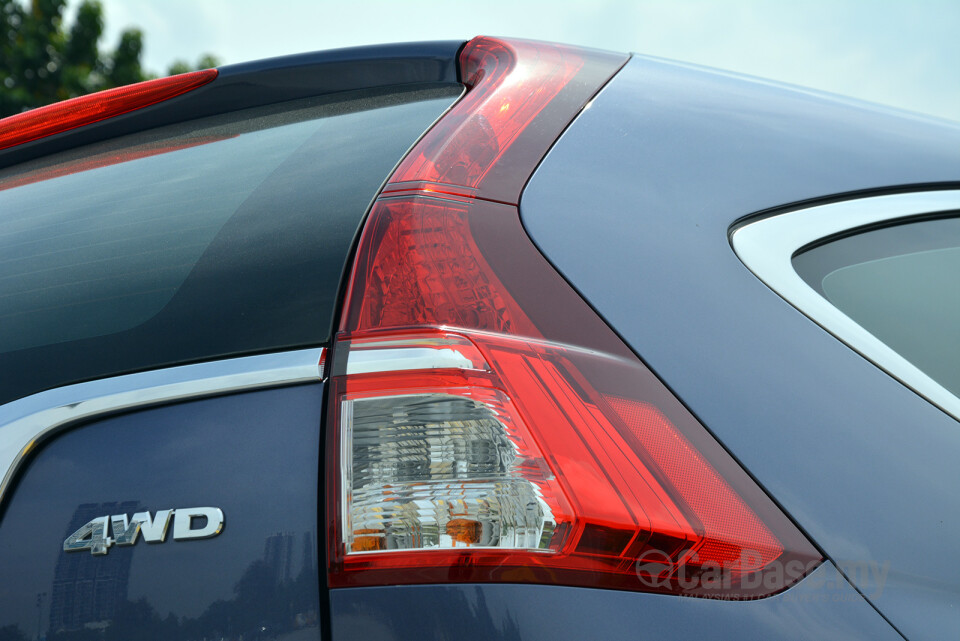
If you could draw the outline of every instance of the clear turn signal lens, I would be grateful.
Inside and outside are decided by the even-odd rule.
[[[344,539],[351,553],[396,550],[474,548],[547,549],[556,525],[552,509],[544,497],[543,482],[550,474],[537,448],[504,419],[509,401],[501,394],[493,392],[482,398],[437,393],[350,399],[342,401],[345,489]]]

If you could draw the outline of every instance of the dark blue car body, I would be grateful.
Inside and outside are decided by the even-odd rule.
[[[363,216],[376,192],[338,223],[345,255],[330,278],[336,297],[315,336],[213,354],[191,352],[168,361],[140,361],[36,378],[0,407],[0,437],[51,408],[67,413],[19,454],[0,501],[0,641],[27,639],[348,639],[716,638],[721,639],[945,639],[960,632],[960,548],[955,539],[960,527],[960,432],[954,419],[843,343],[774,292],[740,261],[729,237],[742,223],[823,204],[882,195],[956,189],[960,183],[960,126],[759,80],[633,55],[557,139],[522,192],[519,208],[524,228],[547,260],[680,400],[823,554],[823,564],[784,592],[754,600],[721,600],[539,583],[462,583],[328,588],[325,566],[332,529],[325,511],[329,372],[324,370]],[[49,158],[160,126],[344,92],[405,87],[459,92],[456,42],[349,50],[226,67],[211,85],[167,103],[0,152],[0,181]],[[63,539],[89,519],[116,511],[172,509],[214,504],[225,513],[222,535],[207,541],[115,546],[103,557],[62,551]],[[123,400],[98,411],[92,399],[115,398],[141,387],[152,391],[144,401]],[[3,376],[32,378],[25,356],[1,366]]]

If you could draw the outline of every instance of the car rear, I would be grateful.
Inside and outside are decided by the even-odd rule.
[[[691,161],[715,158],[710,137],[734,137],[749,110],[723,111],[742,91],[754,91],[772,131],[805,101],[821,108],[809,126],[823,136],[863,110],[829,112],[822,99],[621,55],[550,44],[479,38],[471,41],[341,51],[224,68],[211,81],[156,103],[19,142],[1,155],[0,196],[8,231],[8,325],[0,435],[7,437],[0,545],[5,581],[0,627],[28,636],[155,634],[165,638],[554,637],[559,636],[777,638],[899,638],[884,609],[842,563],[826,520],[831,502],[806,496],[795,470],[816,469],[821,438],[726,414],[754,409],[749,376],[733,384],[712,364],[756,362],[758,338],[704,327],[713,318],[750,319],[757,301],[723,296],[729,287],[757,287],[778,302],[736,259],[726,235],[739,217],[798,199],[780,166],[758,185],[733,179],[721,190]],[[764,161],[782,141],[760,135],[726,170]],[[742,272],[694,295],[682,288],[721,265]],[[720,215],[683,207],[698,197],[715,203]],[[699,83],[727,89],[734,98],[697,92]],[[838,185],[813,183],[810,198],[836,192]],[[656,206],[681,208],[689,217],[661,215]],[[802,372],[766,377],[789,386]],[[764,396],[761,407],[778,405],[783,390]],[[693,247],[709,247],[695,259],[676,260]],[[715,315],[685,316],[703,304]],[[923,149],[931,165],[940,147]]]

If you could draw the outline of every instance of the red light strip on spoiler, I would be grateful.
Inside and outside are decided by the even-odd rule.
[[[162,102],[200,87],[214,80],[218,74],[217,69],[207,69],[133,84],[63,101],[4,118],[0,122],[0,149],[5,149],[104,120]]]
[[[610,588],[732,599],[758,598],[784,590],[820,562],[819,553],[714,439],[541,256],[523,230],[515,202],[537,163],[582,107],[625,61],[622,57],[551,45],[479,38],[468,43],[459,57],[469,92],[413,149],[377,200],[361,235],[333,357],[329,430],[329,579],[331,587],[441,582],[525,582]]]

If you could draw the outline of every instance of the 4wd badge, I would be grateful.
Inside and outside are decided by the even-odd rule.
[[[136,513],[130,518],[125,514],[98,517],[88,522],[68,537],[63,544],[63,551],[70,552],[89,550],[94,555],[106,555],[112,545],[131,546],[135,544],[140,534],[147,543],[160,543],[164,541],[171,521],[173,522],[173,537],[174,541],[210,538],[218,535],[223,530],[224,516],[221,509],[212,507],[196,507],[158,510],[153,517],[149,511]],[[207,519],[205,524],[195,523],[195,519],[203,519]],[[112,539],[108,534],[108,527],[112,527]]]

